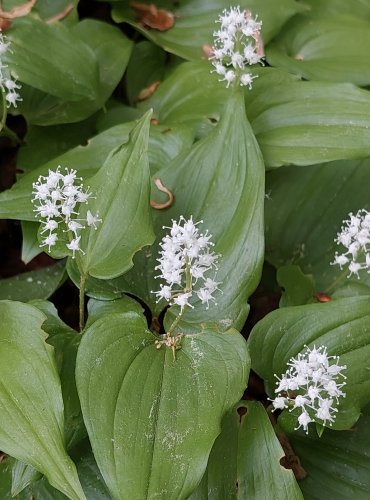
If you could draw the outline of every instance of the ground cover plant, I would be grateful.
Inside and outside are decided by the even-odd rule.
[[[234,5],[224,0],[165,0],[156,2],[43,0],[4,0],[0,6],[0,87],[1,93],[0,158],[0,495],[1,499],[164,499],[366,499],[370,493],[370,323],[370,214],[368,181],[370,177],[370,0],[247,0]]]

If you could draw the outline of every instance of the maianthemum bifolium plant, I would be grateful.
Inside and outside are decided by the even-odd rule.
[[[10,0],[0,7],[0,56],[1,128],[4,174],[14,172],[13,186],[0,192],[0,218],[21,221],[23,273],[10,272],[0,282],[0,498],[98,500],[348,499],[370,496],[370,365],[370,218],[369,214],[370,146],[370,0],[248,0],[235,5],[224,1],[99,2],[35,1],[23,3]],[[12,263],[18,225],[2,226],[3,270]]]

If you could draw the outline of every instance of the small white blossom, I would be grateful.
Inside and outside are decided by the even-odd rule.
[[[62,224],[62,230],[69,234],[70,241],[66,245],[67,249],[72,250],[72,258],[75,258],[76,252],[82,252],[80,247],[81,231],[85,229],[84,221],[89,226],[93,226],[96,230],[96,224],[103,221],[87,210],[86,220],[79,219],[79,207],[81,203],[87,203],[92,194],[88,190],[84,190],[81,179],[76,177],[77,171],[65,169],[65,175],[61,171],[60,165],[55,171],[49,170],[48,176],[40,176],[37,182],[33,183],[33,202],[35,206],[36,217],[41,217],[43,226],[42,225],[41,234],[49,232],[42,242],[41,246],[48,246],[49,253],[58,240],[58,233],[53,232]]]
[[[210,250],[213,244],[207,230],[204,234],[199,232],[198,226],[202,221],[194,223],[192,217],[187,220],[181,216],[178,222],[173,220],[170,228],[169,235],[164,236],[160,244],[160,256],[156,269],[161,273],[155,277],[163,279],[167,284],[161,286],[159,291],[154,292],[158,300],[164,299],[171,303],[179,305],[182,309],[186,306],[193,307],[189,301],[195,293],[201,301],[209,306],[209,302],[215,300],[213,295],[218,289],[219,282],[205,276],[211,269],[216,267],[218,256]]]
[[[302,427],[308,433],[308,423],[318,421],[324,426],[328,421],[331,426],[336,416],[337,408],[333,407],[334,401],[337,405],[340,397],[345,397],[345,393],[341,390],[346,382],[342,371],[346,369],[345,365],[339,365],[339,356],[328,356],[326,347],[322,346],[317,349],[313,346],[313,349],[306,348],[304,353],[290,359],[286,373],[280,378],[276,377],[279,381],[274,393],[278,394],[272,402],[274,409],[288,408],[291,412],[299,408],[301,412],[298,418],[298,428]]]
[[[348,277],[355,275],[358,279],[360,270],[366,270],[370,273],[370,213],[364,209],[360,209],[354,216],[353,212],[349,214],[349,219],[343,221],[343,225],[335,240],[335,242],[345,248],[344,252],[340,253],[336,252],[332,265],[339,265],[341,269],[346,266],[349,272]]]
[[[253,76],[247,70],[248,66],[256,64],[261,62],[263,56],[262,43],[260,33],[262,22],[254,19],[249,11],[242,11],[238,5],[229,9],[225,9],[216,22],[221,24],[220,29],[214,32],[214,44],[212,51],[211,61],[214,67],[214,71],[222,77],[219,81],[225,81],[227,88],[236,81],[242,86],[246,86],[251,90],[253,81],[257,75]]]
[[[10,71],[8,66],[2,61],[2,57],[8,52],[12,52],[10,46],[11,44],[0,29],[0,88],[3,94],[3,99],[5,96],[5,100],[8,108],[11,106],[17,107],[17,102],[22,100],[20,95],[17,91],[22,87],[13,76]]]

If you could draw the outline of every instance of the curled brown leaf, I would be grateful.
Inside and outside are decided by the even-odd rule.
[[[138,101],[143,101],[149,98],[154,92],[160,84],[160,81],[155,81],[145,89],[141,90],[137,98]]]
[[[129,6],[135,10],[138,17],[138,22],[143,26],[147,28],[155,29],[161,31],[165,31],[173,27],[175,23],[175,18],[174,14],[168,11],[163,9],[159,9],[153,4],[145,4],[137,2],[131,2]]]
[[[154,182],[159,191],[163,192],[168,195],[168,200],[164,203],[158,203],[152,200],[150,202],[150,206],[153,208],[158,209],[158,210],[167,208],[172,205],[174,198],[174,196],[172,192],[164,186],[159,178],[154,178]]]
[[[4,11],[1,7],[0,10],[0,18],[7,20],[9,20],[28,15],[36,3],[37,0],[30,0],[25,3],[21,5],[15,7],[8,11]]]

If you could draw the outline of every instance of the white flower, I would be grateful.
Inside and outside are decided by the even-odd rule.
[[[341,269],[347,265],[349,273],[348,277],[355,275],[358,279],[360,270],[366,270],[370,273],[370,213],[364,209],[360,209],[354,216],[353,212],[349,214],[349,219],[343,221],[343,225],[335,240],[337,244],[343,246],[345,249],[343,253],[336,253],[332,265],[339,265]]]
[[[173,220],[169,233],[162,238],[160,254],[159,263],[155,269],[161,273],[156,277],[164,280],[167,285],[161,285],[160,290],[155,293],[158,301],[164,299],[171,303],[179,305],[182,309],[186,306],[194,307],[188,302],[195,292],[199,299],[209,307],[209,302],[214,299],[213,295],[218,288],[219,283],[210,278],[205,276],[211,269],[216,267],[218,256],[210,250],[213,244],[207,230],[204,234],[199,232],[198,226],[202,221],[194,223],[192,217],[187,220],[181,216],[178,222]]]
[[[93,226],[96,230],[96,224],[103,221],[88,211],[86,217],[86,221],[79,218],[79,207],[81,203],[87,203],[92,194],[87,190],[85,191],[80,183],[81,179],[76,177],[77,171],[65,169],[65,175],[61,171],[61,167],[59,166],[55,171],[49,170],[48,176],[40,176],[37,182],[33,183],[33,198],[32,200],[35,206],[36,217],[41,217],[43,226],[41,230],[41,235],[49,231],[49,235],[44,238],[41,246],[48,246],[50,252],[52,246],[54,246],[58,240],[58,233],[53,233],[62,223],[62,230],[69,234],[70,241],[66,245],[67,249],[72,250],[72,258],[75,258],[75,252],[82,252],[80,247],[81,231],[85,229],[84,221],[89,226]]]
[[[217,74],[223,77],[219,81],[226,81],[227,88],[236,80],[240,86],[247,86],[250,90],[252,87],[253,79],[257,77],[252,75],[245,69],[250,65],[256,64],[262,61],[261,48],[262,44],[260,33],[262,22],[252,18],[250,11],[242,11],[238,5],[229,9],[225,9],[216,22],[221,24],[221,28],[214,32],[214,44],[212,51],[211,61]]]
[[[11,43],[10,43],[5,35],[3,35],[0,28],[0,88],[3,94],[3,99],[5,96],[5,100],[8,108],[11,106],[17,107],[17,102],[22,100],[20,95],[17,91],[22,87],[18,84],[16,79],[12,75],[7,65],[2,62],[1,58],[8,52],[12,52],[10,48]]]
[[[275,390],[276,398],[272,401],[274,409],[281,409],[288,407],[290,412],[298,408],[303,411],[298,418],[298,428],[302,427],[308,433],[308,423],[318,420],[325,426],[327,421],[331,426],[335,418],[335,414],[338,410],[333,406],[334,400],[338,404],[340,397],[345,397],[345,393],[341,390],[346,382],[338,378],[346,379],[342,372],[347,367],[339,365],[339,356],[328,356],[326,347],[322,346],[318,348],[314,347],[311,349],[307,348],[303,354],[299,353],[297,357],[289,359],[287,371],[281,378],[277,377],[278,384]],[[282,407],[282,397],[284,401],[284,407]]]
[[[87,224],[89,227],[93,226],[96,231],[97,228],[97,224],[102,222],[102,219],[98,218],[98,214],[97,213],[95,217],[88,209],[86,216],[86,220]]]

